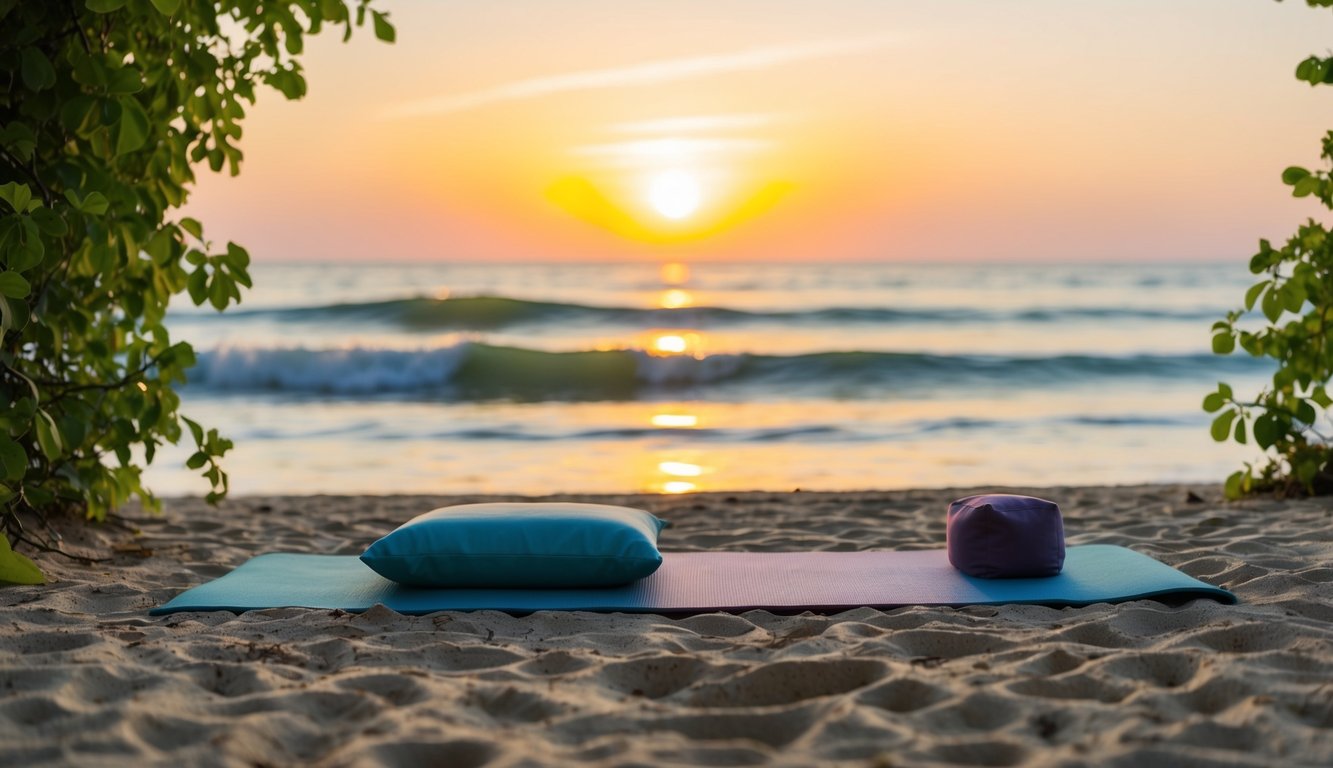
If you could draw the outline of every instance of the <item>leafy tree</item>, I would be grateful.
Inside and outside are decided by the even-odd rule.
[[[1226,382],[1204,398],[1203,409],[1216,414],[1211,429],[1213,439],[1222,442],[1232,439],[1243,444],[1250,438],[1268,453],[1267,462],[1258,467],[1249,463],[1226,480],[1226,494],[1233,498],[1257,491],[1333,493],[1333,446],[1317,428],[1320,417],[1333,402],[1327,387],[1333,376],[1333,233],[1312,218],[1279,248],[1262,239],[1249,271],[1262,278],[1245,293],[1244,310],[1234,311],[1213,326],[1213,352],[1230,355],[1238,345],[1252,356],[1273,358],[1278,364],[1271,381],[1252,399],[1241,399]],[[1312,197],[1333,210],[1333,176],[1328,168],[1313,171],[1290,166],[1281,175],[1295,197]],[[1333,84],[1333,57],[1310,56],[1297,65],[1296,78],[1313,86]],[[1267,323],[1257,330],[1241,326],[1243,316],[1258,306]],[[1321,158],[1333,165],[1333,130],[1323,137]],[[1308,7],[1332,7],[1333,0],[1306,0]]]
[[[0,581],[39,583],[42,574],[7,539],[48,547],[40,533],[20,521],[44,521],[52,511],[72,509],[98,520],[134,496],[155,511],[161,505],[140,480],[160,446],[187,438],[196,450],[186,463],[211,482],[210,502],[224,497],[229,481],[219,462],[232,443],[181,414],[177,389],[196,358],[188,343],[172,340],[163,318],[173,296],[185,292],[194,303],[224,310],[251,284],[246,250],[233,243],[214,248],[195,219],[169,217],[187,198],[198,162],[236,175],[241,163],[242,118],[263,84],[294,100],[307,88],[298,59],[306,37],[328,24],[342,26],[345,40],[370,17],[377,38],[393,41],[394,28],[364,0],[0,0],[0,316]]]

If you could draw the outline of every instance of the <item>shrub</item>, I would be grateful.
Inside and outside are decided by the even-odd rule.
[[[1233,498],[1257,491],[1319,494],[1333,492],[1333,451],[1326,436],[1317,430],[1321,416],[1333,401],[1327,390],[1333,368],[1333,236],[1323,224],[1310,219],[1279,248],[1262,239],[1249,270],[1262,278],[1245,293],[1244,310],[1234,311],[1213,326],[1213,352],[1231,355],[1237,345],[1251,356],[1272,358],[1278,364],[1270,383],[1251,399],[1240,399],[1226,382],[1204,398],[1203,409],[1216,415],[1210,428],[1214,439],[1221,442],[1231,439],[1243,444],[1250,438],[1267,453],[1265,464],[1248,464],[1226,480],[1226,496]],[[1333,178],[1327,168],[1313,171],[1290,166],[1281,175],[1295,197],[1314,197],[1333,210]],[[1296,78],[1313,86],[1333,83],[1333,57],[1310,56],[1297,65]],[[1241,319],[1257,306],[1267,323],[1255,330],[1241,326]],[[1332,130],[1323,137],[1321,158],[1333,165],[1333,134]],[[1333,7],[1333,0],[1306,0],[1309,7]]]
[[[173,340],[163,320],[172,297],[185,292],[194,304],[226,309],[251,284],[247,251],[233,243],[214,248],[197,220],[168,216],[188,198],[196,164],[239,172],[241,123],[261,84],[297,100],[307,89],[298,58],[305,38],[328,24],[343,26],[345,38],[370,15],[376,36],[391,42],[395,34],[383,13],[369,9],[369,0],[226,0],[214,3],[173,0],[0,1],[0,260],[0,525],[10,537],[41,547],[40,533],[22,528],[23,512],[42,518],[56,510],[73,509],[97,520],[134,496],[155,511],[161,504],[141,482],[142,469],[153,461],[158,447],[187,438],[195,450],[186,464],[208,478],[210,503],[224,497],[229,481],[219,462],[232,443],[181,414],[177,388],[196,359],[189,343]],[[40,582],[40,573],[0,535],[0,581]]]

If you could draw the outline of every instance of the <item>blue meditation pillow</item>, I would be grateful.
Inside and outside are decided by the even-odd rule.
[[[445,507],[417,516],[371,545],[359,558],[381,576],[404,585],[429,587],[534,588],[568,588],[624,585],[652,574],[663,562],[657,547],[657,536],[666,523],[646,511],[625,507],[575,503],[485,503]]]
[[[952,565],[967,575],[983,578],[1011,578],[1052,576],[1061,572],[1065,556],[1064,529],[1058,504],[1034,497],[1002,494],[990,494],[964,498],[950,503],[947,525],[947,553]]]

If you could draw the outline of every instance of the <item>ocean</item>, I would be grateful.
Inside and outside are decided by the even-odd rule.
[[[253,265],[254,288],[230,311],[174,305],[168,320],[175,336],[193,342],[200,359],[182,392],[183,412],[237,442],[225,461],[234,493],[511,494],[892,489],[914,487],[1217,482],[1255,456],[1252,448],[1213,443],[1199,401],[1220,379],[1256,392],[1272,363],[1209,352],[1209,325],[1239,304],[1250,277],[1239,260],[1235,264],[1062,266],[847,264],[349,264]],[[159,495],[201,494],[206,484],[182,465],[190,449],[160,451],[146,481]]]

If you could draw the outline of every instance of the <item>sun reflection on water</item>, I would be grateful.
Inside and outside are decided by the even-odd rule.
[[[703,468],[696,464],[686,462],[672,461],[663,461],[658,464],[659,470],[666,474],[679,477],[697,477],[703,474]]]
[[[699,463],[682,460],[679,456],[658,461],[655,467],[645,467],[649,472],[648,488],[666,494],[681,494],[699,491],[699,478],[712,470]],[[689,355],[702,359],[702,335],[697,329],[652,331],[644,348],[651,354],[665,356]],[[695,305],[693,294],[681,286],[689,280],[689,266],[678,261],[661,264],[660,278],[664,287],[658,299],[659,306],[665,309],[678,309]],[[672,429],[690,429],[699,426],[699,416],[678,406],[653,413],[649,419],[652,426]]]
[[[674,354],[684,353],[688,348],[688,341],[684,336],[673,334],[665,334],[659,336],[654,340],[653,345],[654,349],[659,352]]]
[[[698,426],[698,416],[691,414],[659,413],[652,416],[650,421],[653,426],[669,428],[692,428]]]
[[[690,292],[682,289],[675,288],[664,291],[659,299],[659,304],[662,308],[673,309],[688,307],[694,305],[694,300]]]
[[[711,473],[713,468],[702,463],[698,458],[691,456],[671,455],[677,452],[672,451],[663,456],[650,471],[652,478],[647,485],[654,491],[669,494],[692,492],[702,490],[703,477]]]
[[[665,284],[671,286],[678,286],[683,284],[688,281],[690,273],[688,265],[680,262],[668,262],[661,265],[660,272],[661,281]]]
[[[644,348],[651,354],[667,356],[672,355],[688,355],[698,358],[704,357],[703,343],[704,339],[699,332],[674,330],[672,331],[654,331],[649,334]]]

